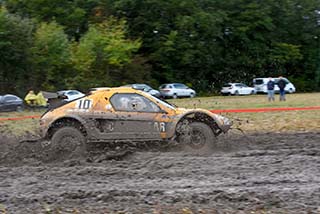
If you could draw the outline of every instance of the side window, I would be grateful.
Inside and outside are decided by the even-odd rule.
[[[159,112],[160,108],[154,103],[148,99],[138,94],[121,93],[117,94],[116,94],[111,97],[110,101],[115,110],[119,111],[136,112]]]
[[[187,89],[187,86],[183,84],[174,84],[174,87],[178,89]]]
[[[16,99],[16,97],[11,96],[8,96],[4,97],[4,102],[6,102],[15,101]]]

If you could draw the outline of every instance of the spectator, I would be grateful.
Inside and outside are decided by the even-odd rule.
[[[42,92],[40,91],[36,96],[36,102],[37,106],[42,107],[46,107],[48,106],[47,101],[44,96]]]
[[[28,105],[33,107],[37,105],[36,100],[37,100],[37,96],[35,94],[33,90],[30,90],[27,95],[26,95],[24,99],[27,104]]]
[[[269,103],[270,101],[274,101],[275,100],[274,95],[274,91],[275,83],[271,77],[270,77],[268,82],[267,85],[268,95],[268,99]]]
[[[285,88],[287,83],[283,78],[281,75],[279,78],[278,85],[280,92],[280,101],[284,101],[286,100],[285,95]]]

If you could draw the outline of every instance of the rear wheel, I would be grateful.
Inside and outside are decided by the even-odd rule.
[[[235,91],[235,94],[236,96],[239,95],[239,91]]]
[[[47,151],[46,158],[50,160],[62,160],[83,157],[86,153],[86,140],[84,135],[77,128],[73,127],[63,127],[59,129],[53,134],[53,135],[50,142],[47,146]]]

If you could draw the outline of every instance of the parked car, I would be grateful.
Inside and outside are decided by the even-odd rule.
[[[86,95],[81,92],[76,90],[62,90],[57,92],[59,97],[62,97],[65,101],[70,102],[68,101],[72,101],[81,97],[83,97]]]
[[[258,94],[259,93],[267,93],[267,84],[269,80],[269,78],[256,78],[254,79],[253,80],[253,84]],[[287,82],[285,89],[286,92],[290,93],[294,93],[296,90],[295,86],[286,78],[282,78]],[[275,89],[274,87],[275,92],[279,93],[279,88],[277,84],[279,80],[279,78],[272,78],[275,83]]]
[[[244,95],[255,94],[256,92],[255,88],[251,87],[249,87],[246,85],[242,83],[226,83],[228,84],[224,84],[221,90],[221,94],[224,95]]]
[[[168,84],[162,84],[159,88],[160,92],[162,97],[167,98],[173,98],[175,99],[181,97],[191,97],[191,98],[196,96],[196,91],[183,84],[179,83],[170,83]]]
[[[140,90],[148,93],[151,94],[151,95],[159,98],[161,95],[159,91],[154,89],[150,86],[146,84],[128,84],[130,85],[125,85],[125,87],[132,87],[134,89]]]
[[[7,95],[0,96],[0,110],[1,112],[8,111],[22,111],[24,107],[23,100],[17,96],[16,95],[6,94]]]

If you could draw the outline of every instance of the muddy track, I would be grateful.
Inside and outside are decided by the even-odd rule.
[[[148,149],[144,151],[135,151],[120,155],[100,157],[102,153],[95,157],[57,162],[44,162],[38,159],[36,155],[25,155],[38,152],[36,146],[30,150],[16,150],[16,155],[0,163],[0,212],[17,213],[192,213],[320,213],[320,133],[298,133],[288,134],[266,133],[249,135],[245,137],[237,134],[222,136],[214,152],[210,155],[198,155],[176,148],[172,151],[163,151],[159,152]],[[0,158],[17,143],[17,139],[1,137]]]

